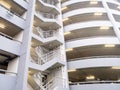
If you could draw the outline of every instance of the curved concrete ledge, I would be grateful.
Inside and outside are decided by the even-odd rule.
[[[110,83],[112,84],[90,84],[76,85],[70,85],[70,90],[119,90],[120,89],[120,85],[118,84],[114,84]]]
[[[66,48],[73,48],[85,46],[97,45],[110,44],[120,44],[119,40],[117,39],[119,38],[114,37],[110,36],[112,37],[104,37],[100,36],[102,37],[96,37],[88,38],[90,37],[83,39],[85,38],[81,39],[80,39],[72,41],[66,42]],[[76,43],[77,43],[77,44],[76,45]]]
[[[46,3],[41,0],[38,0],[42,5],[46,7],[51,8],[54,10],[55,10],[55,11],[58,15],[60,13],[58,8],[53,5],[49,4]]]
[[[63,18],[65,18],[77,15],[82,14],[86,14],[90,13],[99,12],[106,13],[105,9],[100,7],[99,8],[97,7],[92,7],[88,8],[89,7],[85,8],[73,10],[64,14],[63,13]]]
[[[106,20],[100,20],[98,21],[94,21],[80,22],[76,23],[65,26],[64,27],[65,32],[66,32],[70,31],[84,28],[94,27],[107,26],[111,26],[109,27],[113,26],[110,21]]]
[[[62,7],[73,4],[81,2],[89,1],[91,0],[70,0],[66,1],[66,2],[62,4]],[[98,0],[96,1],[100,1],[102,0]]]
[[[68,62],[68,69],[72,69],[70,70],[74,69],[87,68],[100,67],[109,67],[116,66],[120,66],[120,57],[117,58],[116,56],[114,59],[114,55],[112,59],[112,55],[110,59],[108,55],[108,58],[98,58],[100,57],[96,58],[84,59],[80,60],[82,59],[79,60],[79,59],[75,61],[72,61]]]

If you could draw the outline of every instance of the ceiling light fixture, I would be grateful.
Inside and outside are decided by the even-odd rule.
[[[100,29],[103,30],[107,30],[111,28],[108,26],[101,26]]]
[[[95,12],[94,15],[96,16],[100,16],[104,14],[101,12]]]
[[[71,32],[65,32],[64,35],[72,34],[71,33]]]
[[[89,80],[95,79],[95,76],[91,75],[89,76],[87,76],[86,79]]]
[[[105,47],[115,47],[115,44],[107,44],[105,45],[103,46]]]
[[[12,8],[10,7],[12,6],[3,0],[0,0],[0,4],[7,8],[8,9]]]
[[[73,51],[73,48],[68,48],[70,49],[66,49],[66,52],[71,51]]]
[[[117,9],[120,9],[120,6],[117,6]]]
[[[112,69],[120,69],[120,66],[113,66]]]
[[[94,0],[90,0],[90,4],[98,4],[98,1]]]
[[[70,19],[68,18],[64,18],[62,21],[64,22]]]
[[[68,72],[74,72],[78,70],[75,69],[70,69],[72,70],[68,70]]]
[[[6,26],[4,24],[0,23],[0,28],[4,29]]]
[[[64,7],[63,6],[62,11],[68,8],[69,7]]]

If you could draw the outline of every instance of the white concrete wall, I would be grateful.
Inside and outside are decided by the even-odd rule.
[[[62,72],[61,68],[56,69],[52,70],[50,74],[48,75],[47,80],[47,81],[51,81],[50,80],[56,77],[62,77]]]
[[[17,35],[14,36],[15,39],[21,42],[22,42],[23,32],[24,31],[20,31]]]
[[[100,36],[102,37],[90,37],[92,38],[86,37],[88,38],[77,39],[72,41],[72,40],[68,42],[66,42],[66,48],[73,48],[85,46],[98,45],[111,44],[116,44],[117,45],[118,44],[119,46],[120,43],[118,39],[118,38],[111,36],[105,36],[107,37],[103,36],[105,37]]]
[[[118,84],[88,84],[86,85],[72,85],[70,86],[70,90],[120,90],[120,85]]]
[[[15,76],[11,76],[5,75],[0,74],[0,90],[15,90],[16,80],[17,78]]]
[[[11,12],[4,8],[0,6],[0,14],[1,12],[0,17],[1,17],[7,20],[17,26],[23,29],[24,29],[25,24],[25,20],[24,20],[21,18],[11,13]]]
[[[19,58],[18,57],[14,59],[8,63],[7,72],[10,72],[17,73],[18,68]],[[8,75],[14,75],[16,74],[9,73],[5,73]]]
[[[79,60],[79,59],[75,61],[72,61],[68,62],[68,69],[75,69],[84,68],[97,67],[107,67],[116,66],[120,66],[120,58],[111,58],[107,57],[109,58],[95,58],[87,59]],[[103,64],[103,62],[104,62],[104,63]]]
[[[28,83],[27,85],[27,90],[34,90]]]
[[[6,51],[12,53],[16,55],[20,55],[20,49],[21,43],[13,40],[11,40],[2,36],[0,36],[0,42],[3,42],[1,43],[0,44],[0,49],[4,51]]]

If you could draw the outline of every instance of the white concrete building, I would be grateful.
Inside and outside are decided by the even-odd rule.
[[[93,90],[120,90],[120,28],[120,0],[0,0],[0,62],[0,90]]]
[[[70,90],[116,90],[120,89],[119,85],[120,83],[119,81],[120,77],[120,48],[120,29],[119,31],[120,25],[120,0],[63,0],[62,5],[63,25],[64,27],[66,48],[66,52],[68,64],[68,71],[70,86]]]

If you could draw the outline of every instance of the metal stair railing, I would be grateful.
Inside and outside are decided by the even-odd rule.
[[[42,85],[40,84],[37,88],[36,86],[35,90],[54,90],[54,88],[58,86],[62,86],[64,89],[66,86],[65,79],[63,78],[58,77],[54,77],[54,78],[49,81],[49,82],[44,85]]]
[[[44,76],[41,74],[41,72],[37,73],[33,75],[34,81],[38,84],[38,87],[35,88],[35,90],[46,90],[43,85],[42,79]],[[36,79],[38,79],[36,80]],[[37,81],[38,80],[38,81]]]
[[[53,90],[56,86],[60,86],[64,87],[65,85],[64,86],[65,82],[64,84],[65,80],[64,82],[65,79],[57,77],[55,77],[52,79],[45,85],[43,86],[47,89],[45,90]]]
[[[37,32],[42,39],[43,37],[43,33],[42,35],[43,30],[39,27],[35,27],[36,34]]]
[[[54,30],[45,31],[43,30],[39,27],[33,27],[34,33],[35,34],[42,38],[44,38],[55,37],[53,36],[59,37],[59,32]]]
[[[42,64],[42,62],[45,62],[44,58],[42,57],[43,53],[42,52],[42,48],[39,46],[35,48],[35,51],[38,56],[38,61],[37,59],[38,63],[38,64]]]
[[[49,19],[56,19],[56,16],[52,14],[48,13],[44,13],[39,11],[36,11],[36,14],[41,17]]]
[[[61,60],[61,53],[59,49],[58,50],[54,50],[47,53],[41,56],[42,58],[43,60],[44,58],[44,62],[41,64],[44,64],[48,62],[49,61],[53,60],[55,58],[59,58],[57,59]]]
[[[52,60],[55,60],[64,61],[64,56],[61,52],[61,48],[60,47],[54,50],[48,52],[47,50],[47,53],[45,53],[42,47],[38,46],[34,48],[34,53],[37,53],[35,54],[30,55],[30,59],[32,63],[36,63],[37,64],[42,65]]]
[[[40,0],[43,1],[45,3],[56,6],[56,3],[54,1],[46,0]]]
[[[42,48],[38,46],[38,47],[35,48],[35,51],[38,56],[38,57],[31,56],[36,59],[36,61],[35,59],[36,63],[42,65],[54,59],[54,58],[58,58],[60,62],[61,60],[62,62],[63,57],[62,59],[62,55],[60,49],[56,49],[45,54],[42,53],[41,49]],[[33,62],[33,61],[32,60],[32,62]]]

